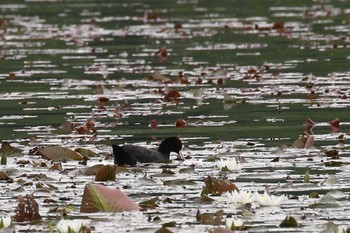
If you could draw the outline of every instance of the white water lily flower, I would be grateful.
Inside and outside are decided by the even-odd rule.
[[[234,158],[226,159],[222,159],[222,158],[218,161],[216,161],[216,165],[220,170],[225,167],[230,170],[232,171],[239,170],[243,167],[242,166],[241,163],[237,163],[236,159]]]
[[[226,221],[226,228],[230,230],[234,230],[238,228],[242,228],[244,224],[243,220],[238,218],[239,219],[233,218],[227,218]]]
[[[57,224],[56,226],[57,230],[61,233],[77,233],[82,232],[83,228],[83,224],[81,221],[75,220],[60,220]]]
[[[232,191],[234,192],[227,192],[226,194],[230,201],[234,204],[242,204],[242,205],[253,202],[253,196],[252,192],[248,191],[239,190],[241,191],[237,192],[237,190]]]
[[[0,217],[0,229],[9,227],[10,226],[12,221],[10,216],[5,216],[7,217]]]
[[[279,206],[281,203],[285,198],[285,196],[283,195],[280,196],[270,195],[265,192],[263,194],[255,193],[255,198],[259,205],[262,206]]]
[[[348,228],[346,226],[342,225],[340,225],[339,227],[338,225],[337,233],[346,233]]]

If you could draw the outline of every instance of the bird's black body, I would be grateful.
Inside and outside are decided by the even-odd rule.
[[[129,145],[119,146],[114,144],[112,145],[113,149],[114,157],[114,163],[120,165],[124,165],[126,164],[131,166],[135,166],[137,162],[143,163],[158,162],[165,161],[169,161],[170,153],[173,152],[179,154],[182,147],[182,143],[179,138],[175,137],[168,137],[162,141],[158,149],[159,150],[154,150],[146,148],[141,146],[135,145]]]

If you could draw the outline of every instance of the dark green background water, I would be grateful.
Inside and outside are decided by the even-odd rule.
[[[244,67],[258,67],[267,63],[286,64],[294,64],[291,68],[271,69],[264,71],[267,75],[275,73],[298,73],[293,85],[303,88],[307,83],[300,80],[305,76],[328,77],[332,73],[347,73],[349,61],[348,14],[344,12],[350,5],[347,1],[334,1],[332,5],[308,1],[251,1],[185,1],[181,2],[169,1],[63,1],[47,3],[43,2],[1,1],[1,15],[6,21],[6,25],[2,27],[1,66],[0,92],[2,97],[0,102],[1,116],[16,115],[33,115],[37,118],[16,120],[9,124],[9,120],[1,120],[1,138],[11,140],[30,137],[26,132],[12,131],[30,126],[50,125],[56,129],[68,118],[66,112],[90,111],[79,109],[65,109],[66,106],[73,106],[82,102],[92,108],[97,105],[94,97],[89,99],[85,96],[96,93],[94,85],[88,85],[85,90],[70,89],[58,99],[50,98],[52,87],[60,86],[60,81],[66,79],[95,81],[102,79],[100,74],[84,74],[85,70],[99,59],[105,59],[108,68],[123,66],[125,70],[134,68],[136,60],[143,60],[142,64],[137,72],[111,72],[108,76],[108,80],[139,80],[148,76],[150,72],[169,70],[182,70],[186,73],[202,67],[210,67],[221,68],[221,64],[238,72]],[[179,109],[183,114],[158,117],[158,121],[171,125],[179,117],[191,122],[188,116],[205,115],[225,115],[230,119],[238,122],[221,127],[188,127],[184,129],[166,127],[155,130],[149,129],[148,124],[154,116],[135,117],[130,116],[119,121],[129,125],[112,128],[110,134],[131,134],[140,139],[155,135],[177,134],[184,136],[204,136],[214,140],[218,139],[233,140],[240,138],[285,138],[275,143],[289,143],[301,133],[304,121],[308,116],[318,122],[326,122],[337,117],[347,122],[347,108],[322,108],[310,109],[308,104],[282,104],[286,109],[266,108],[267,103],[254,103],[254,98],[245,104],[239,104],[228,110],[223,110],[223,100],[221,94],[228,90],[243,88],[260,88],[266,86],[271,89],[271,96],[266,93],[259,95],[262,100],[291,98],[304,99],[309,90],[305,89],[305,93],[293,93],[286,84],[282,96],[276,98],[276,83],[266,84],[255,83],[249,84],[242,78],[235,78],[231,76],[225,79],[224,85],[218,87],[215,83],[205,87],[197,87],[193,85],[178,87],[180,93],[188,90],[204,88],[216,88],[221,89],[216,98],[205,99],[206,105],[193,109],[194,100],[182,97]],[[140,28],[140,35],[115,35],[114,30],[128,31],[132,26],[139,27],[150,25],[159,31],[157,27],[171,30],[174,23],[182,23],[182,30],[193,34],[187,39],[169,38],[153,38],[151,33],[145,36]],[[76,29],[79,25],[91,25],[103,30],[110,30],[110,33],[97,33],[80,44],[69,43],[76,39],[67,28],[71,27]],[[271,25],[276,22],[284,22],[287,33],[265,32],[254,30],[246,31],[229,25],[233,22],[238,22],[248,27],[259,25]],[[198,46],[213,46],[217,44],[255,44],[266,45],[256,49],[188,50],[188,48]],[[156,50],[165,45],[170,52],[166,63],[163,63],[151,53],[144,57],[137,55],[145,49]],[[21,101],[36,102],[29,107],[40,108],[55,107],[59,106],[64,109],[51,111],[41,110],[22,110]],[[43,72],[22,78],[16,77],[13,81],[8,78],[8,72],[19,72],[23,70],[27,72],[39,70]],[[122,65],[107,59],[124,52],[128,52],[127,63]],[[47,61],[56,68],[37,68],[29,66],[31,61]],[[6,98],[6,94],[15,92],[28,93],[28,98]],[[329,11],[329,15],[316,17],[306,17],[306,11],[318,12]],[[154,12],[157,16],[157,20],[144,21],[144,12]],[[65,55],[82,55],[81,59],[62,60]],[[183,57],[191,57],[193,62],[205,62],[192,65],[184,62]],[[282,118],[284,122],[270,123],[265,121],[269,118]],[[147,102],[152,101],[141,97],[128,103]],[[314,90],[320,93],[325,85],[316,83]],[[344,26],[344,32],[337,32],[330,27]],[[60,70],[65,73],[55,74],[49,73],[51,69]],[[240,53],[256,53],[260,55],[236,55]],[[22,57],[9,60],[13,55],[23,55]],[[111,119],[103,119],[101,123],[114,121]],[[196,33],[205,34],[209,36],[196,36]],[[138,87],[128,86],[128,90],[132,90]],[[319,51],[320,47],[326,47],[325,51]],[[339,86],[346,92],[346,86]],[[106,83],[106,88],[114,85]],[[335,43],[339,48],[333,50]],[[313,58],[314,62],[305,62]],[[210,28],[204,23],[211,23]],[[212,36],[210,30],[216,31]],[[83,14],[87,12],[99,14]],[[292,12],[295,16],[287,16]],[[17,22],[19,16],[22,23]],[[275,17],[276,12],[282,13]],[[332,100],[337,103],[337,97]],[[228,23],[221,23],[223,19]]]

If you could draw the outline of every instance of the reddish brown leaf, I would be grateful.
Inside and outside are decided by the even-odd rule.
[[[18,222],[29,221],[35,220],[39,220],[42,218],[41,217],[39,213],[39,208],[38,203],[37,203],[32,195],[27,194],[26,196],[21,196],[23,195],[18,196],[17,201],[18,201],[18,205],[16,209],[16,215],[14,216],[14,220]]]
[[[164,97],[165,100],[169,102],[174,101],[176,102],[180,96],[180,93],[176,90],[169,90]]]
[[[214,225],[220,225],[221,223],[222,218],[223,214],[223,210],[220,210],[215,213],[204,213],[202,214],[198,213],[196,214],[200,216],[197,216],[201,224]]]
[[[175,126],[178,128],[182,128],[186,127],[187,123],[184,119],[177,119],[175,123]]]
[[[225,192],[237,190],[238,191],[240,190],[234,184],[227,180],[219,180],[210,176],[208,176],[205,180],[205,182],[208,193],[210,193],[214,195],[220,195]]]

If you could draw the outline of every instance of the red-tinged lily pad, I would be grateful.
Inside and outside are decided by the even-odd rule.
[[[16,214],[13,219],[17,222],[22,222],[27,221],[38,220],[42,219],[39,213],[39,206],[32,195],[28,194],[25,196],[19,195],[17,199],[18,203],[18,205],[16,209]]]
[[[60,146],[48,146],[50,147],[46,147],[39,150],[38,153],[45,159],[56,161],[60,161],[79,160],[83,160],[83,156],[77,152],[74,151]]]
[[[114,212],[133,211],[137,211],[141,208],[130,198],[121,191],[121,190],[109,188],[103,185],[90,183],[86,185],[84,191],[80,211],[85,213],[102,212]]]
[[[206,189],[208,193],[215,195],[220,195],[225,192],[237,190],[235,191],[239,191],[239,190],[236,186],[236,185],[227,180],[221,180],[208,176],[205,180],[205,185],[206,183],[205,189]]]

